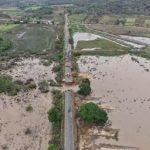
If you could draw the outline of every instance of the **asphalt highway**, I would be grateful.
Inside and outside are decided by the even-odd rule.
[[[73,96],[73,92],[69,90],[68,90],[66,91],[65,92],[65,114],[64,137],[64,150],[75,150],[74,135],[74,114],[73,100],[74,100]],[[65,48],[64,52],[65,62],[65,83],[67,84],[71,84],[73,81],[72,73],[71,68],[72,68],[71,57],[71,45],[69,43],[69,38],[68,21],[68,16],[66,13],[65,18],[65,25],[64,29],[65,39]]]

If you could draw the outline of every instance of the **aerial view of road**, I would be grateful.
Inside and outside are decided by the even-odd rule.
[[[65,94],[65,139],[64,150],[74,150],[74,132],[73,117],[73,95],[72,91],[66,91]]]
[[[150,11],[150,0],[0,0],[0,150],[150,150],[150,117],[147,116],[150,114]]]
[[[65,92],[65,130],[64,139],[65,143],[64,144],[64,150],[74,150],[74,126],[73,119],[74,121],[73,112],[73,92],[68,90],[68,91]],[[69,43],[69,39],[68,22],[68,17],[66,13],[65,18],[65,30],[64,28],[65,36],[65,53],[64,51],[65,59],[65,83],[68,84],[72,83],[73,79],[72,80],[71,67],[71,47]]]

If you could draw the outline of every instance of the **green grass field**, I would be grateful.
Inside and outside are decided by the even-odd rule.
[[[40,25],[34,24],[36,25],[22,25],[14,30],[13,31],[12,33],[8,34],[8,36],[12,37],[16,44],[16,48],[19,50],[23,50],[21,49],[27,50],[31,50],[36,51],[51,47],[52,35],[52,31],[53,31],[52,27],[45,25]],[[24,35],[19,37],[19,34],[21,34],[24,33]],[[15,34],[15,37],[12,36]]]
[[[86,32],[86,29],[84,25],[77,23],[75,24],[71,24],[70,23],[69,28],[71,32],[71,33],[80,32]]]
[[[45,49],[51,49],[53,46],[55,38],[53,37],[54,33],[54,28],[48,25],[32,24],[23,24],[15,28],[8,32],[5,32],[1,35],[7,39],[10,39],[13,43],[13,49],[8,50],[7,52],[3,52],[1,55],[7,59],[12,58],[16,58],[20,56],[25,57],[35,56],[44,57],[42,58],[47,57],[47,51],[46,53]]]
[[[69,16],[69,19],[71,23],[80,23],[84,20],[87,15],[85,14],[77,14]]]
[[[125,25],[128,26],[135,26],[135,23],[136,19],[137,18],[133,17],[128,18],[127,16]]]
[[[114,21],[114,17],[106,15],[105,15],[103,16],[102,16],[100,20],[101,20],[103,24],[112,24]]]
[[[150,19],[148,20],[149,19],[145,20],[145,24],[144,22],[145,27],[150,27]]]
[[[17,24],[0,24],[0,32],[7,32],[18,26]]]
[[[147,57],[146,58],[150,59],[150,47],[146,47],[148,48],[145,48],[143,52],[143,56]]]
[[[111,51],[116,50],[122,51],[126,50],[125,51],[129,50],[129,48],[116,43],[115,42],[104,39],[95,39],[97,40],[89,41],[79,41],[77,45],[77,48],[76,49],[78,50],[92,48],[98,48],[102,50],[107,50]]]

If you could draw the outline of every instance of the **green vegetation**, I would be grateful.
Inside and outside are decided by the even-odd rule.
[[[34,83],[23,83],[22,81],[18,80],[14,81],[10,76],[6,75],[0,75],[0,93],[4,93],[10,95],[17,95],[18,92],[23,91],[23,92],[31,89],[36,88],[36,84]]]
[[[36,7],[36,10],[35,8],[33,9],[34,8],[28,9],[26,11],[31,13],[35,16],[39,17],[40,18],[44,15],[50,15],[54,12],[53,11],[51,7]]]
[[[52,139],[51,143],[55,145],[57,145],[58,149],[60,149],[61,145],[60,146],[61,142],[61,128],[62,120],[63,112],[63,108],[64,98],[63,93],[60,93],[62,92],[58,90],[54,90],[52,91],[53,101],[53,106],[54,104],[53,108],[48,111],[48,118],[51,123],[52,121],[53,128],[52,132],[53,131]]]
[[[18,26],[18,24],[13,24],[9,23],[11,24],[0,24],[0,32],[7,32]]]
[[[145,54],[150,57],[150,47],[149,46],[145,48],[144,51]]]
[[[125,25],[129,26],[133,26],[137,23],[134,22],[136,22],[136,18],[134,17],[129,17],[127,18],[126,19],[126,24]]]
[[[76,23],[75,24],[77,23],[80,24],[85,20],[87,15],[85,14],[87,13],[83,13],[81,14],[73,14],[69,16],[70,23],[72,24]]]
[[[7,94],[12,95],[12,96],[17,94],[18,92],[22,90],[26,90],[28,88],[26,86],[21,83],[20,85],[18,82],[14,81],[13,80],[10,76],[4,75],[0,75],[0,93],[4,93]]]
[[[13,46],[12,42],[11,41],[7,39],[2,39],[4,38],[0,37],[0,53],[4,52],[12,48]]]
[[[77,45],[77,48],[75,49],[82,49],[86,48],[84,49],[93,48],[98,48],[104,50],[111,50],[109,51],[114,50],[127,50],[130,48],[121,45],[109,40],[103,39],[95,39],[97,40],[89,41],[79,41]]]
[[[112,51],[102,50],[100,51],[97,50],[93,51],[79,51],[81,52],[77,51],[74,51],[73,55],[76,57],[83,55],[93,55],[96,56],[94,55],[107,56],[117,56],[124,55],[130,53],[127,51],[120,51],[116,50],[118,51]]]
[[[148,7],[150,3],[149,1],[145,0],[125,0],[127,1],[119,0],[107,0],[109,1],[103,0],[76,0],[72,2],[79,5],[70,8],[69,11],[71,14],[74,13],[79,13],[86,12],[87,14],[91,14],[93,13],[97,15],[106,14],[136,14],[149,15],[150,13],[150,8]],[[68,0],[64,0],[66,1]]]
[[[79,92],[78,90],[79,94],[86,96],[90,95],[91,94],[91,90],[90,81],[89,79],[83,79],[80,84],[79,87]]]
[[[48,148],[48,150],[58,150],[57,146],[53,144],[50,144]]]
[[[36,84],[34,83],[30,83],[26,85],[29,87],[27,88],[32,89],[36,89]]]
[[[24,133],[26,134],[24,135],[30,135],[32,132],[30,128],[27,128]]]
[[[69,16],[71,25],[72,24],[96,24],[107,25],[111,25],[128,26],[145,27],[150,27],[150,17],[148,16],[137,15],[129,14],[131,15],[119,14],[105,14],[105,13],[100,15],[96,13],[92,13],[90,14],[85,12],[77,14],[78,13],[74,13]]]
[[[130,51],[130,55],[131,54],[142,57],[149,59],[150,59],[150,47],[145,48],[144,50],[140,51]],[[133,60],[133,59],[132,58],[132,60]]]
[[[58,40],[55,42],[55,47],[58,51],[57,55],[56,55],[54,60],[58,62],[58,63],[53,69],[53,70],[56,74],[56,78],[55,78],[58,83],[61,83],[63,79],[64,75],[64,66],[63,68],[64,64],[64,52],[63,54],[64,46],[64,35],[62,32],[59,36]]]
[[[10,39],[7,41],[12,41],[13,43],[13,50],[11,49],[8,51],[3,51],[3,53],[1,53],[1,57],[0,59],[5,60],[7,60],[6,61],[14,58],[23,57],[30,57],[34,56],[35,57],[39,57],[43,60],[47,60],[47,64],[49,64],[51,55],[49,54],[54,53],[55,55],[56,51],[55,53],[53,49],[54,45],[54,39],[55,41],[54,34],[54,30],[53,26],[48,25],[34,24],[22,24],[14,29],[10,32],[4,33],[3,34],[4,39]]]
[[[55,107],[51,109],[48,113],[48,115],[49,121],[56,125],[60,123],[62,115],[60,111],[60,110]]]
[[[26,108],[27,113],[28,112],[32,112],[33,111],[33,107],[30,105],[29,104]]]
[[[146,27],[150,27],[150,19],[146,19],[144,23],[145,28]]]
[[[69,28],[69,32],[72,34],[76,32],[85,32],[86,30],[85,26],[81,24],[76,24],[78,23],[74,24],[71,24]]]
[[[38,84],[39,88],[39,89],[42,93],[46,93],[49,92],[49,83],[48,85],[47,81],[43,81]]]
[[[97,25],[97,30],[102,31],[103,31],[115,34],[116,33],[123,35],[122,34],[132,35],[145,36],[146,36],[149,34],[150,37],[150,29],[148,29],[150,26],[150,17],[148,16],[137,15],[129,14],[131,15],[121,14],[108,14],[110,15],[103,13],[105,14],[97,14],[96,12],[92,13],[88,13],[85,11],[81,12],[83,13],[74,13],[69,16],[71,25],[75,26],[75,31],[78,31],[76,26],[84,24],[86,24],[85,26],[91,26],[88,28],[93,29],[95,28],[93,26]],[[87,25],[87,24],[89,24],[91,25]],[[146,32],[144,31],[147,30]],[[142,27],[144,28],[141,28]]]
[[[100,107],[95,104],[91,102],[92,103],[88,103],[81,105],[79,113],[80,117],[86,122],[84,123],[90,124],[94,124],[94,123],[98,124],[103,125],[107,122],[108,118],[107,114],[103,109],[99,108]]]
[[[63,0],[35,0],[21,0],[23,1],[17,0],[1,0],[0,3],[1,6],[6,6],[4,5],[13,6],[17,6],[22,9],[36,5],[41,5],[60,4],[76,4],[72,7],[70,7],[71,13],[77,13],[86,12],[89,14],[93,13],[98,14],[113,14],[111,13],[120,14],[135,14],[150,15],[150,7],[149,9],[150,2],[146,0],[124,0],[126,1],[120,0],[107,0],[109,1],[103,0]]]
[[[97,24],[94,24],[90,25],[86,25],[86,27],[89,27],[87,28],[96,32],[104,32],[117,35],[130,35],[137,36],[150,37],[150,28],[137,27],[133,26],[124,26],[112,25],[114,26],[107,25]]]

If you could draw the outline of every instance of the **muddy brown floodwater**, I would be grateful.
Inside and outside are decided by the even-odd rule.
[[[0,95],[0,150],[47,150],[49,141],[51,138],[51,124],[48,120],[47,112],[52,106],[52,99],[51,92],[45,93],[41,93],[39,89],[36,89],[25,92],[20,92],[15,96],[9,96],[2,93]],[[52,71],[53,63],[49,66],[44,66],[41,64],[39,59],[33,58],[29,58],[27,59],[23,59],[17,63],[16,61],[16,66],[10,69],[6,70],[1,70],[0,73],[5,74],[12,76],[12,78],[16,80],[20,80],[25,82],[32,78],[36,84],[41,81],[46,80],[46,81],[50,80],[54,80],[55,75]],[[26,109],[30,106],[32,106],[32,111],[27,111]]]
[[[44,80],[55,80],[55,73],[53,73],[52,69],[54,65],[54,63],[53,63],[49,66],[45,66],[42,64],[41,63],[39,59],[35,58],[26,58],[28,59],[23,59],[20,61],[16,62],[16,64],[18,64],[11,69],[2,71],[3,74],[7,74],[11,76],[16,80],[26,81],[27,80],[32,78],[35,82],[36,83],[40,82]]]
[[[101,102],[115,108],[114,110],[109,113],[109,118],[112,122],[112,128],[120,130],[118,140],[114,140],[110,139],[110,140],[104,138],[100,138],[95,141],[97,143],[105,143],[109,144],[129,146],[138,147],[142,150],[150,150],[150,129],[149,131],[150,123],[150,116],[149,118],[150,110],[150,61],[143,58],[133,56],[134,60],[129,54],[124,56],[114,57],[105,57],[87,56],[83,56],[78,59],[79,69],[84,72],[89,71],[92,75],[91,80],[90,78],[93,91],[92,96],[99,96]]]

